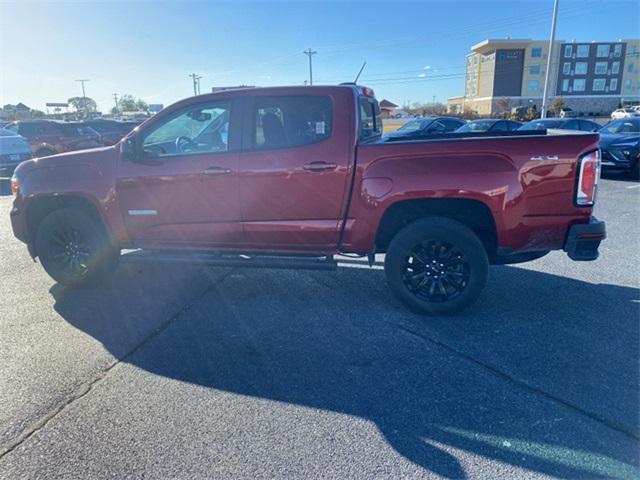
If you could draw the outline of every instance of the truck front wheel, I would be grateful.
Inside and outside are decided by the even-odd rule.
[[[462,310],[476,301],[486,282],[488,271],[488,260],[486,251],[481,241],[469,228],[457,221],[441,217],[428,217],[410,224],[400,231],[392,240],[387,250],[385,261],[385,273],[389,286],[398,299],[413,310],[432,315],[446,315]]]
[[[36,251],[45,270],[54,280],[64,285],[75,287],[91,285],[96,283],[115,269],[119,255],[119,250],[111,246],[104,228],[101,222],[81,208],[64,208],[54,211],[45,217],[37,229],[36,240]]]

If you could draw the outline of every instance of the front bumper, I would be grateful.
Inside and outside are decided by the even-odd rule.
[[[601,241],[606,238],[606,231],[605,222],[601,221],[594,217],[591,217],[588,223],[580,224],[574,224],[569,228],[564,246],[564,250],[573,261],[591,261],[597,259],[599,255],[598,249]]]
[[[602,159],[601,164],[604,169],[631,170],[637,161],[640,154],[636,149],[623,150],[612,148],[611,149],[602,149]]]

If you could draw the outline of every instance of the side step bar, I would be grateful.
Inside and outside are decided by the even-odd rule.
[[[319,257],[309,256],[291,256],[257,255],[215,254],[206,252],[172,251],[136,251],[122,255],[120,261],[124,263],[136,263],[140,262],[155,263],[173,263],[192,264],[216,267],[235,267],[258,268],[293,269],[322,270],[336,270],[338,264],[332,256],[323,256]]]

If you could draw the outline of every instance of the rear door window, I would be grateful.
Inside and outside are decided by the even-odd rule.
[[[259,149],[284,148],[300,146],[314,143],[325,140],[331,136],[333,111],[331,98],[327,96],[297,95],[295,96],[277,96],[255,97],[254,112],[254,123],[253,148]]]
[[[564,129],[576,130],[580,130],[580,124],[578,120],[569,120],[571,121],[567,121],[562,127]]]
[[[373,97],[364,96],[360,96],[358,101],[359,103],[359,139],[364,140],[369,138],[376,137],[382,134],[382,121],[381,114],[378,103]]]

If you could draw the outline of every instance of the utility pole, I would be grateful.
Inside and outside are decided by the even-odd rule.
[[[301,52],[309,57],[309,85],[313,85],[312,68],[312,56],[316,54],[317,54],[317,52],[312,50],[310,47],[308,50]]]
[[[86,116],[86,114],[88,110],[87,108],[86,99],[85,82],[91,81],[88,79],[77,79],[76,82],[80,82],[82,86],[82,93],[84,112]]]
[[[118,95],[117,93],[116,93],[113,94],[115,105],[115,109],[116,113],[119,113]]]
[[[193,73],[188,76],[192,78],[193,84],[193,89],[194,95],[198,95],[199,93],[199,80],[203,77],[196,74],[197,73]]]
[[[432,98],[432,103],[435,104],[436,102],[436,95],[433,95]]]
[[[545,118],[547,114],[547,101],[551,64],[552,66],[552,60],[555,37],[557,18],[559,0],[554,0],[551,29],[548,51],[543,93],[541,109],[541,118]]]

